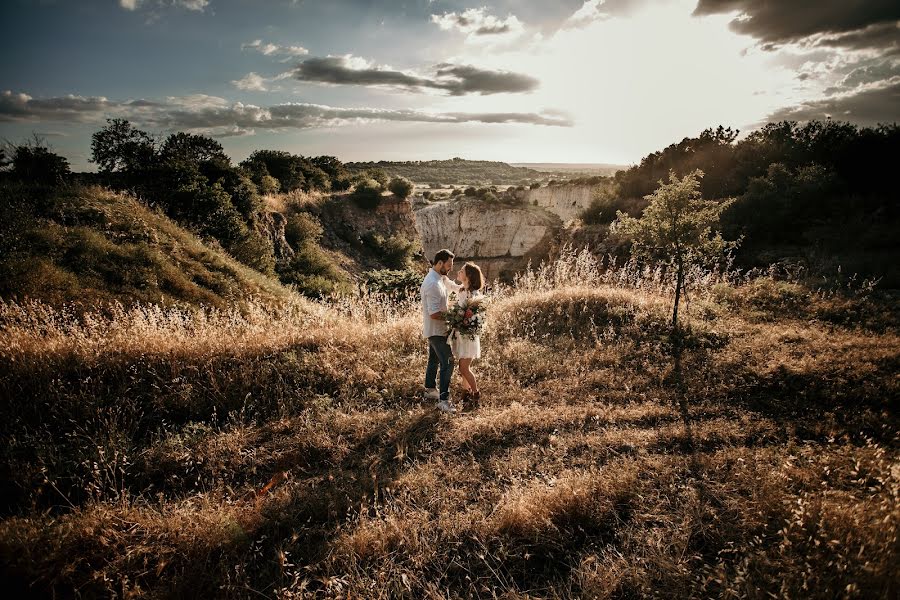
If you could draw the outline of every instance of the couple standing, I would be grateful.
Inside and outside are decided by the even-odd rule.
[[[423,337],[427,339],[429,350],[425,379],[425,399],[438,400],[437,408],[444,412],[452,413],[456,410],[451,400],[449,390],[452,375],[454,355],[459,361],[459,369],[464,390],[463,397],[477,402],[481,398],[477,383],[471,368],[472,361],[480,356],[480,337],[469,338],[456,332],[448,338],[447,313],[449,309],[449,292],[456,292],[457,304],[464,307],[470,302],[482,298],[483,278],[481,270],[477,265],[468,262],[458,271],[455,282],[447,276],[453,269],[454,254],[449,250],[443,249],[436,253],[432,265],[420,288],[423,316]],[[439,369],[439,392],[435,385]]]

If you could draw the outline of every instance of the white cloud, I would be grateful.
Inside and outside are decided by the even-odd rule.
[[[447,31],[456,30],[468,35],[470,39],[474,40],[480,37],[491,37],[500,35],[507,36],[514,36],[521,35],[524,31],[524,26],[515,15],[508,15],[504,20],[486,12],[487,8],[470,8],[461,13],[452,12],[440,15],[432,14],[431,21],[439,26],[441,30]]]
[[[604,4],[605,0],[586,0],[580,9],[571,15],[564,24],[564,27],[573,28],[585,27],[598,20],[609,18],[608,14],[600,10],[600,6]]]
[[[138,8],[139,0],[119,0],[119,3],[122,8],[126,10],[133,11]]]
[[[306,55],[310,52],[305,48],[301,46],[291,45],[281,45],[270,43],[264,43],[260,38],[249,43],[245,43],[241,45],[241,50],[254,50],[266,56],[279,56],[284,57],[284,61],[297,57]]]
[[[233,80],[231,83],[239,89],[247,91],[267,91],[266,84],[267,80],[254,72],[250,72],[244,77],[238,80]]]
[[[142,126],[171,131],[176,130],[222,135],[247,135],[257,129],[280,131],[342,126],[375,122],[533,124],[554,127],[569,127],[573,124],[566,116],[544,112],[492,111],[488,112],[440,111],[405,109],[389,109],[369,107],[339,107],[308,103],[283,103],[264,107],[238,102],[230,103],[224,98],[202,94],[167,98],[163,101],[143,100],[111,101],[103,97],[64,96],[36,99],[25,93],[0,92],[0,122],[42,122],[49,121],[99,123],[110,117],[126,118]]]
[[[188,10],[197,11],[202,12],[209,4],[209,0],[176,0],[176,4]]]

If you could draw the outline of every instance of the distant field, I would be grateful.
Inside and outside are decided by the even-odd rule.
[[[613,175],[616,171],[627,169],[630,165],[622,165],[599,163],[510,163],[510,166],[532,169],[540,172],[561,173],[581,173],[593,175]]]

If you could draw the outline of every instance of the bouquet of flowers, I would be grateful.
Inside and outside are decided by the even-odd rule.
[[[464,305],[455,305],[450,308],[446,315],[446,321],[448,328],[448,334],[452,336],[455,333],[468,338],[473,339],[482,333],[486,319],[485,316],[485,308],[480,300],[475,300]]]

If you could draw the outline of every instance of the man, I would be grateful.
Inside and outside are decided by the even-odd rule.
[[[453,367],[453,359],[451,349],[447,341],[448,333],[445,319],[449,306],[448,286],[454,291],[459,286],[446,277],[453,267],[454,254],[450,250],[442,249],[436,253],[432,265],[420,288],[423,316],[423,337],[428,340],[429,354],[425,377],[425,399],[438,400],[437,408],[444,412],[451,413],[456,412],[450,400],[449,390]],[[436,389],[436,377],[440,369],[439,385],[441,390]]]

